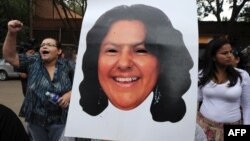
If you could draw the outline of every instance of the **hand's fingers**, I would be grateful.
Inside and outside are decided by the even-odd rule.
[[[62,100],[58,102],[59,106],[60,106],[64,108],[68,107],[69,104],[70,103],[65,100],[61,99]],[[59,98],[59,100],[60,100],[60,99]]]
[[[16,31],[20,30],[22,28],[23,24],[23,23],[17,20],[13,20],[9,22],[8,25],[9,30],[14,31],[12,30]]]
[[[64,108],[68,107],[68,106],[70,102],[70,98],[67,97],[67,95],[64,95],[58,99],[58,103],[60,107]]]
[[[67,101],[65,104],[65,108],[69,106],[69,103]]]
[[[62,99],[64,98],[60,97],[57,102],[58,103],[60,103],[64,100]]]
[[[21,23],[12,23],[8,25],[11,27],[14,28],[21,28],[23,24]]]
[[[62,103],[61,107],[65,108],[69,106],[69,103],[67,102],[63,102],[65,103]]]
[[[64,103],[65,103],[63,99],[60,100],[59,98],[58,103],[61,107]]]

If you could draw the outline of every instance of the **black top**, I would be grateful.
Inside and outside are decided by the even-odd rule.
[[[12,110],[5,106],[1,104],[0,105],[0,141],[29,141],[28,135],[27,134],[22,123],[18,117]]]

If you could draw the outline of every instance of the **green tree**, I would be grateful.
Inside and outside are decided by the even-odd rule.
[[[246,7],[239,15],[239,19],[241,19],[241,20],[246,22],[250,22],[250,7]]]
[[[197,0],[198,12],[198,17],[200,21],[211,14],[213,14],[216,18],[218,22],[225,21],[232,21],[230,22],[243,20],[246,18],[242,17],[247,15],[241,15],[244,11],[247,12],[249,11],[244,10],[249,7],[249,4],[250,0]],[[231,15],[228,19],[228,17],[224,17],[220,14],[226,10],[232,10]]]
[[[7,24],[9,20],[13,19],[17,19],[22,21],[23,23],[24,21],[24,25],[28,25],[29,21],[29,8],[28,4],[29,0],[0,0],[0,16],[1,14],[0,23],[0,43],[2,43],[3,42],[7,32]],[[24,30],[21,31],[19,35],[18,33],[18,40],[22,40],[26,38],[27,38],[28,32],[28,27],[24,27]]]
[[[0,58],[2,58],[2,44],[4,41],[7,31],[7,25],[8,21],[12,19],[16,19],[20,20],[25,24],[23,25],[28,25],[29,21],[29,11],[28,4],[29,0],[0,0],[0,16],[1,14],[0,23]],[[25,26],[19,33],[17,37],[18,42],[25,40],[29,37],[28,32],[29,34],[29,27]]]
[[[87,0],[60,0],[62,1],[66,4],[64,5],[67,5],[70,9],[83,16],[84,16],[87,5]]]
[[[71,31],[71,34],[73,38],[75,41],[75,43],[78,43],[79,40],[77,38],[73,30],[73,26],[70,21],[70,18],[68,17],[73,17],[73,15],[68,15],[71,13],[67,13],[67,9],[68,11],[69,9],[74,11],[75,12],[77,6],[80,11],[78,11],[80,15],[84,16],[87,4],[87,0],[53,0],[54,3],[57,3],[61,5],[65,15],[65,19],[60,18],[62,19],[61,20],[66,22],[69,30]]]

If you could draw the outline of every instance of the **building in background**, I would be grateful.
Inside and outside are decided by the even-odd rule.
[[[41,40],[47,37],[52,37],[60,41],[62,44],[63,51],[65,55],[65,57],[72,58],[74,53],[77,52],[78,45],[80,34],[81,29],[81,25],[83,17],[69,8],[64,6],[56,0],[34,0],[33,3],[32,7],[33,11],[31,14],[33,17],[31,23],[32,31],[32,35],[37,41],[40,44]]]

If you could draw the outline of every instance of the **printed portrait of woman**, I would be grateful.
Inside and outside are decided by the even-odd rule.
[[[147,99],[150,94],[154,95],[151,103],[150,110],[153,120],[159,122],[166,122],[164,121],[176,122],[180,121],[184,116],[186,112],[186,107],[185,102],[182,97],[191,86],[190,70],[193,66],[193,61],[184,43],[181,32],[174,28],[171,22],[165,13],[159,9],[155,7],[139,4],[129,6],[123,5],[115,7],[101,15],[92,28],[88,31],[86,39],[86,50],[82,59],[82,69],[84,77],[79,86],[80,96],[80,103],[82,110],[92,116],[100,115],[107,107],[109,103],[121,110],[127,111],[132,110],[140,105],[143,101]]]

